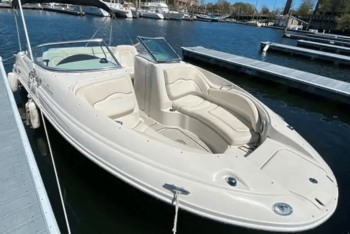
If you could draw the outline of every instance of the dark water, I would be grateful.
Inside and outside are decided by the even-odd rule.
[[[71,228],[73,233],[171,233],[174,215],[174,208],[142,193],[118,180],[88,160],[78,152],[55,131],[53,127],[49,126],[49,134],[65,200]],[[215,68],[207,67],[206,68],[238,84],[253,94],[289,123],[320,153],[335,173],[339,186],[340,195],[338,208],[335,213],[327,222],[315,229],[303,233],[345,233],[350,230],[350,119],[348,107],[305,94],[285,87],[241,74],[227,73]],[[164,36],[181,55],[181,46],[203,46],[310,72],[350,82],[350,69],[294,57],[285,56],[268,52],[265,56],[260,53],[259,41],[270,41],[295,45],[295,40],[281,38],[282,31],[278,30],[231,24],[196,22],[159,21],[148,19],[122,20],[113,22],[113,32],[112,45],[131,42],[125,32],[135,41],[136,35],[149,36]],[[29,33],[32,45],[48,42],[90,38],[102,22],[102,18],[85,16],[81,17],[41,11],[25,11]],[[27,129],[30,141],[62,233],[66,231],[50,157],[48,153],[45,136],[41,128],[35,131]],[[257,231],[226,225],[198,217],[183,211],[179,212],[178,233],[265,233]],[[0,55],[5,59],[18,51],[18,45],[13,16],[8,10],[0,10]],[[110,22],[107,18],[105,25],[95,37],[103,37],[108,44],[110,26]],[[26,94],[22,92],[14,94],[20,108],[25,101]],[[5,61],[6,70],[10,71],[14,59]],[[22,32],[22,45],[25,45],[24,37]]]

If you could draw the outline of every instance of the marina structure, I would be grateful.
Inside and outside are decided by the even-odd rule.
[[[341,64],[350,65],[350,57],[338,54],[330,53],[322,51],[315,50],[297,47],[278,43],[266,42],[261,42],[261,47],[262,49],[266,47],[265,51],[268,50],[286,53],[292,56],[293,55],[297,55],[310,58],[313,60],[317,59],[327,61],[333,63],[337,65]]]
[[[7,77],[2,63],[2,59],[0,56],[0,106],[1,110],[0,129],[0,162],[0,203],[1,207],[0,212],[0,233],[36,233],[59,234],[60,231],[45,188],[22,121],[12,92],[8,83]]]
[[[182,47],[184,58],[189,61],[193,60],[202,62],[217,66],[222,67],[228,70],[233,70],[286,85],[286,86],[296,88],[306,92],[344,103],[350,104],[350,83],[328,78],[314,74],[277,65],[265,62],[247,58],[231,54],[213,50],[202,47]]]
[[[350,55],[350,47],[346,47],[329,44],[320,43],[316,42],[301,40],[297,40],[297,46],[302,47],[313,49],[330,52],[338,54],[349,55]]]
[[[316,37],[311,37],[297,34],[293,34],[285,33],[284,32],[283,37],[295,39],[300,39],[308,41],[313,41],[315,42],[326,43],[340,46],[349,47],[350,47],[350,42],[346,42],[340,41],[333,39],[322,38]]]

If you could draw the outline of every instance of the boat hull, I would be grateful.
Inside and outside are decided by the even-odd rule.
[[[133,14],[131,10],[125,10],[112,8],[113,12],[115,13],[116,17],[121,18],[132,18],[133,16]]]
[[[167,19],[172,20],[182,20],[184,15],[183,13],[176,13],[170,12],[168,13],[164,13],[164,17]]]
[[[91,15],[103,17],[108,17],[110,16],[108,12],[107,12],[102,9],[96,7],[88,6],[80,6],[74,5],[74,10],[80,12],[80,8],[78,7],[81,7],[82,11],[87,15]]]
[[[159,13],[147,12],[141,12],[140,16],[144,18],[159,19],[164,19],[164,15]]]
[[[204,154],[180,149],[158,141],[154,138],[137,132],[117,123],[77,97],[76,93],[82,86],[71,79],[91,81],[109,79],[113,74],[113,79],[124,77],[128,74],[126,69],[116,69],[109,72],[103,71],[71,73],[57,72],[52,80],[52,72],[37,66],[36,71],[41,80],[40,85],[29,81],[29,72],[33,69],[30,60],[23,51],[17,55],[14,69],[20,82],[27,91],[32,93],[34,101],[58,132],[79,151],[99,166],[132,186],[169,204],[173,204],[174,194],[168,190],[169,186],[182,187],[190,193],[179,195],[180,203],[179,207],[195,214],[224,223],[262,230],[292,232],[307,230],[318,226],[330,217],[335,211],[338,199],[338,191],[335,177],[323,160],[304,139],[288,127],[284,121],[262,103],[237,86],[209,72],[204,73],[212,77],[211,82],[220,87],[224,82],[229,87],[234,87],[255,102],[261,112],[272,123],[265,130],[269,137],[253,152],[247,156],[231,152],[227,154]],[[287,202],[293,206],[293,214],[289,216],[276,215],[272,209],[273,205],[280,202]],[[302,176],[311,174],[319,175],[319,185],[312,185]],[[238,182],[237,187],[228,186],[225,180],[228,176],[236,177]],[[308,186],[307,194],[300,194],[300,185]],[[292,180],[294,188],[286,187],[283,181]],[[324,205],[317,204],[315,197],[323,201]],[[205,71],[196,66],[197,71]],[[278,142],[281,138],[285,143]],[[274,174],[281,175],[274,178]],[[287,146],[286,142],[292,142]]]

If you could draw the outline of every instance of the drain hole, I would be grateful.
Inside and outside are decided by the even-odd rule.
[[[172,108],[168,110],[171,112],[175,112],[175,109]]]
[[[334,181],[327,175],[326,175],[329,180],[334,183]]]
[[[325,206],[321,201],[316,198],[315,199],[320,205]]]

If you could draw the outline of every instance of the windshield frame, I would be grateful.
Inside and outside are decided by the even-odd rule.
[[[34,52],[37,49],[47,46],[59,45],[63,45],[81,43],[87,43],[86,45],[90,43],[102,43],[105,48],[107,48],[108,51],[112,57],[115,63],[116,67],[99,68],[91,69],[80,69],[68,70],[55,68],[47,66],[45,66],[39,62],[34,59],[34,63],[44,69],[57,72],[70,73],[81,72],[102,71],[118,69],[121,69],[122,67],[120,63],[116,58],[110,49],[105,43],[102,39],[88,39],[84,40],[74,40],[70,41],[58,42],[46,43],[35,46],[32,51]]]
[[[153,37],[147,37],[137,36],[138,41],[140,42],[151,56],[153,58],[154,62],[159,63],[177,63],[182,61],[182,59],[170,45],[165,39],[164,37],[157,37],[151,38]],[[153,39],[157,40],[162,39],[168,46],[171,50],[177,57],[176,59],[168,60],[159,60],[155,57],[151,51],[143,41],[142,39]]]

